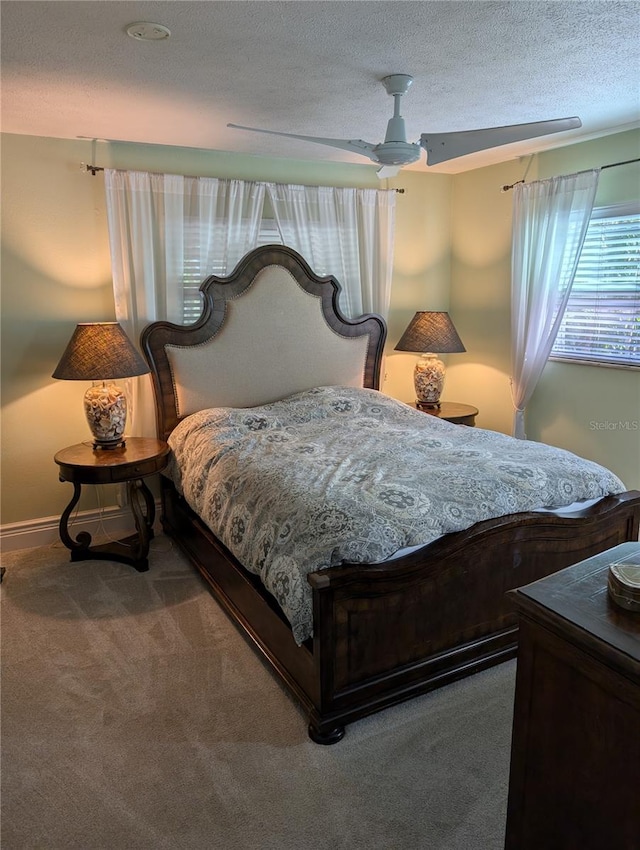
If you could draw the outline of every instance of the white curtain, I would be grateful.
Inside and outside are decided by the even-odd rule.
[[[395,192],[364,189],[291,185],[268,183],[267,189],[276,222],[284,244],[299,252],[318,275],[332,274],[341,284],[340,309],[349,319],[372,312],[388,317],[393,263],[395,209]]]
[[[515,186],[513,207],[512,284],[512,363],[511,392],[515,410],[514,437],[525,439],[524,413],[549,356],[563,316],[592,211],[599,178],[599,169]]]
[[[241,258],[257,244],[263,209],[265,190],[264,184],[234,180],[113,170],[108,168],[104,173],[116,317],[133,341],[137,342],[142,329],[151,321],[162,320],[183,323],[184,278],[190,271],[185,266],[185,259],[198,263],[202,279],[212,273],[229,274]],[[142,435],[155,433],[154,409],[150,381],[143,378],[134,380],[128,433]]]

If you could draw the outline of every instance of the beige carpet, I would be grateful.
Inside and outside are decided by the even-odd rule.
[[[150,572],[141,574],[126,566],[108,562],[68,563],[68,552],[60,547],[26,550],[2,557],[6,572],[2,586],[2,849],[10,850],[264,850],[499,850],[503,847],[515,668],[513,661],[348,726],[344,740],[335,746],[321,747],[308,740],[304,716],[211,598],[203,583],[166,537],[153,540]]]

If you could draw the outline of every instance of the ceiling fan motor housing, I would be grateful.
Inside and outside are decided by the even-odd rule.
[[[421,155],[421,145],[407,142],[405,123],[403,118],[400,114],[400,99],[408,90],[413,80],[412,76],[401,74],[393,74],[384,78],[382,82],[387,92],[394,97],[394,115],[388,121],[384,142],[373,149],[378,162],[384,165],[396,165],[401,166],[417,161]]]
[[[421,155],[421,146],[418,144],[409,143],[405,141],[389,141],[375,147],[373,151],[378,162],[384,165],[405,165],[417,161]]]

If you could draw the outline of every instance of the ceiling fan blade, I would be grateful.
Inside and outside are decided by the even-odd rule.
[[[425,133],[421,135],[420,143],[427,153],[427,165],[434,165],[473,153],[512,143],[581,127],[583,122],[577,117],[567,118],[474,130],[436,134]]]
[[[386,165],[379,168],[376,173],[377,173],[378,178],[382,179],[394,177],[400,172],[402,166],[396,165]]]
[[[255,132],[287,137],[324,145],[345,150],[365,156],[376,162],[377,158],[373,152],[376,145],[360,140],[347,140],[317,137],[294,134],[255,128],[229,123],[227,127]]]

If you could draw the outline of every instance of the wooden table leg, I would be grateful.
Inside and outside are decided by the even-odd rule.
[[[74,494],[69,504],[61,516],[59,528],[61,541],[71,552],[71,561],[92,560],[111,560],[133,566],[139,572],[148,571],[148,556],[150,541],[154,537],[153,526],[155,515],[155,503],[152,495],[142,479],[128,482],[127,489],[131,510],[135,521],[136,533],[120,540],[91,546],[91,535],[85,531],[80,532],[75,541],[70,535],[68,529],[69,518],[79,500],[81,492],[81,484],[74,482]]]
[[[149,551],[150,541],[154,537],[153,526],[155,518],[155,503],[152,495],[142,479],[128,482],[127,489],[129,502],[134,518],[137,534],[137,539],[131,539],[131,549],[135,562],[147,564],[147,556]]]
[[[74,492],[71,500],[61,516],[59,527],[60,538],[64,545],[73,552],[84,552],[89,548],[91,541],[91,535],[85,531],[80,532],[75,541],[70,535],[68,531],[68,522],[71,515],[80,498],[81,492],[81,483],[73,482]],[[59,480],[64,481],[64,479]]]

